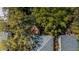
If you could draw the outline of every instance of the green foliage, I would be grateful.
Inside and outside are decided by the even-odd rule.
[[[8,20],[4,26],[3,22],[0,22],[0,31],[2,31],[2,30],[6,32],[9,32],[10,35],[7,41],[6,40],[6,44],[7,50],[18,50],[16,51],[23,50],[30,50],[32,48],[30,40],[29,41],[31,34],[32,36],[31,29],[33,25],[36,25],[40,31],[40,35],[51,35],[55,37],[62,34],[64,31],[68,29],[68,26],[70,26],[72,22],[71,21],[72,16],[74,16],[76,20],[75,20],[70,29],[70,30],[78,35],[77,33],[79,33],[79,27],[78,29],[79,25],[78,27],[79,23],[78,25],[79,21],[78,22],[79,18],[78,17],[79,13],[79,9],[77,8],[54,8],[56,7],[52,8],[50,7],[46,7],[40,8],[42,7],[37,8],[33,7],[35,8],[28,7],[30,8],[20,7],[16,7],[12,8],[5,8],[3,9],[7,9],[9,10],[7,16],[8,16]],[[6,30],[3,30],[4,29]]]
[[[22,50],[22,51],[26,50],[30,50],[31,49],[31,45],[30,41],[28,37],[29,35],[30,37],[31,33],[30,29],[33,24],[33,19],[31,15],[27,15],[27,12],[26,14],[27,11],[22,11],[25,9],[23,8],[24,9],[20,8],[7,8],[9,9],[8,16],[8,20],[6,26],[6,32],[9,32],[9,36],[10,35],[6,43],[7,50],[15,51],[19,51]],[[24,8],[27,10],[28,10],[28,8]]]
[[[33,8],[32,15],[36,18],[36,22],[38,25],[38,27],[44,29],[39,31],[43,32],[42,33],[42,34],[46,33],[44,34],[50,34],[54,36],[58,35],[60,33],[66,28],[68,20],[69,20],[69,16],[72,15],[73,12],[71,8],[52,8],[48,7],[50,8]]]
[[[0,31],[1,33],[4,29],[4,26],[5,22],[1,21],[0,22]]]
[[[72,24],[70,29],[72,32],[73,33],[77,36],[78,39],[79,37],[79,17],[76,18],[76,19]]]

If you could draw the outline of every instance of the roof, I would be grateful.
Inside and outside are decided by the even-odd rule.
[[[40,46],[39,47],[37,43],[36,46],[36,47],[31,50],[38,51],[52,51],[53,49],[53,40],[51,39],[54,39],[50,36],[47,36],[43,35],[45,36],[40,36],[39,35],[40,39],[35,39],[35,40],[39,40],[39,41]],[[32,40],[34,41],[34,39]]]
[[[64,35],[60,36],[60,40],[59,38],[60,43],[59,44],[61,48],[59,49],[62,51],[76,51],[78,48],[78,42],[75,36]]]

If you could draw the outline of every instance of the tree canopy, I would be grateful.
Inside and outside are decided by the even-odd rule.
[[[78,21],[79,23],[79,16],[78,18],[79,12],[79,8],[67,8],[69,7],[65,8],[61,7],[60,8],[52,7],[37,7],[39,8],[35,7],[34,8],[30,7],[9,7],[11,8],[7,7],[9,8],[3,8],[4,11],[8,9],[7,20],[9,20],[5,23],[6,22],[0,22],[0,31],[4,31],[9,33],[9,37],[7,41],[6,40],[6,44],[7,50],[18,50],[16,51],[23,50],[30,50],[32,47],[32,45],[30,41],[30,38],[32,34],[31,29],[34,25],[35,26],[39,29],[40,33],[40,35],[50,35],[56,38],[58,36],[63,34],[67,34],[65,33],[69,30],[68,29],[72,32],[79,37],[79,26]]]

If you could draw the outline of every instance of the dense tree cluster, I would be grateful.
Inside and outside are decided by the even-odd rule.
[[[68,31],[69,28],[69,32],[75,33],[75,35],[79,36],[79,26],[78,21],[79,23],[79,16],[78,18],[79,12],[79,8],[59,8],[53,7],[55,8],[49,7],[37,7],[39,8],[35,7],[34,8],[30,7],[20,7],[16,8],[18,7],[14,7],[12,8],[2,8],[6,10],[7,9],[8,9],[7,19],[9,20],[5,23],[5,25],[6,23],[5,28],[4,25],[3,26],[1,22],[0,25],[0,30],[4,27],[4,31],[9,33],[10,35],[8,39],[6,44],[7,50],[16,50],[14,51],[18,50],[16,51],[23,50],[30,50],[32,47],[32,45],[30,41],[30,38],[32,34],[31,29],[34,25],[35,26],[39,29],[40,33],[40,35],[50,35],[54,37],[54,49],[55,47],[54,51],[55,50],[59,47],[57,47],[58,44],[56,43],[57,41],[58,36],[64,34],[66,34]]]

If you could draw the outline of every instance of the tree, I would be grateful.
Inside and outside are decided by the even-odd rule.
[[[34,20],[32,16],[30,14],[29,8],[19,8],[15,7],[13,8],[5,8],[3,9],[8,9],[9,10],[7,16],[8,14],[8,19],[6,27],[6,30],[4,30],[10,34],[10,35],[7,41],[6,40],[6,44],[7,50],[15,51],[24,50],[30,50],[32,46],[31,47],[31,43],[30,40],[28,36],[30,36],[30,34],[31,34],[29,29],[30,29],[33,24],[33,20]]]
[[[50,8],[33,8],[33,10],[32,14],[36,19],[36,23],[41,32],[41,34],[43,34],[52,35],[54,38],[54,50],[58,50],[58,42],[57,44],[58,39],[57,41],[59,35],[64,34],[65,34],[66,31],[71,23],[72,18],[71,20],[71,18],[74,16],[72,16],[74,11],[72,10],[75,8],[52,8],[48,7]]]
[[[70,29],[73,34],[75,34],[75,35],[78,39],[79,41],[79,8],[75,8],[75,13],[74,11],[75,19],[72,24],[71,23]]]

